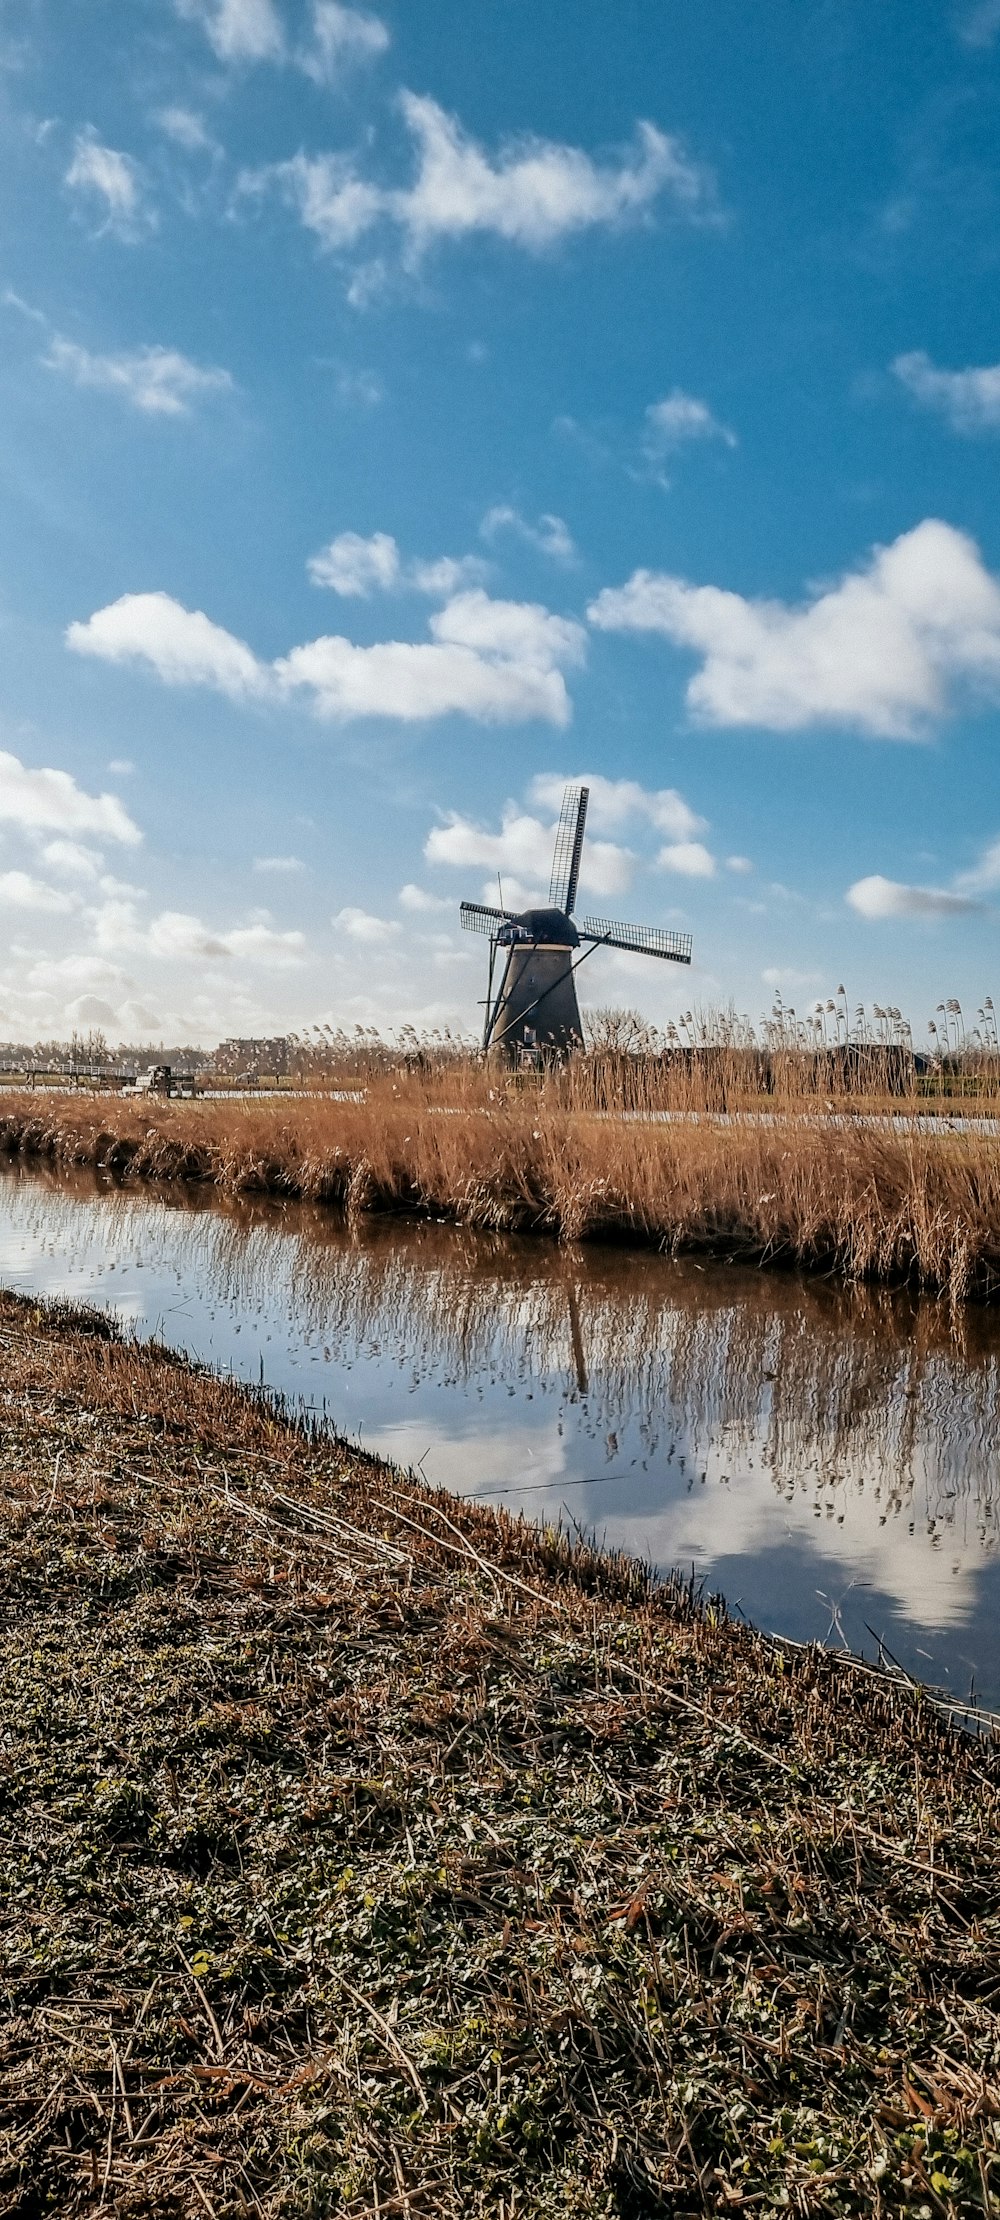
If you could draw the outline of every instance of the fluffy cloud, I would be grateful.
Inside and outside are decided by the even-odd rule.
[[[746,598],[714,586],[694,586],[675,576],[638,570],[622,589],[604,589],[588,611],[591,622],[603,630],[658,633],[702,656],[702,667],[687,687],[687,703],[700,720],[718,726],[759,725],[785,731],[826,723],[847,724],[881,737],[912,738],[948,708],[952,687],[965,683],[995,692],[1000,686],[1000,582],[986,569],[973,540],[943,522],[929,519],[873,554],[868,563],[801,606]]]
[[[505,887],[505,894],[510,901],[520,901],[528,889],[547,890],[552,866],[554,826],[508,803],[503,810],[500,833],[492,833],[456,812],[449,813],[444,824],[432,828],[425,843],[424,854],[430,864],[466,869],[487,868],[494,882],[486,897],[494,900],[496,873],[516,883]],[[611,843],[589,839],[584,846],[580,880],[582,890],[602,897],[624,892],[631,881],[633,859],[629,851]]]
[[[313,0],[313,47],[299,55],[300,65],[317,83],[332,82],[346,66],[374,59],[386,51],[390,43],[390,35],[384,23],[373,14],[340,4],[340,0]]]
[[[567,774],[545,773],[534,777],[529,790],[531,800],[558,813],[566,783],[584,784],[589,788],[588,827],[599,830],[616,830],[634,820],[643,820],[675,841],[684,841],[707,829],[706,820],[693,811],[675,788],[649,790],[632,780],[609,780],[596,773],[580,773],[571,780]]]
[[[26,767],[15,755],[0,750],[0,819],[30,831],[93,835],[136,846],[143,837],[116,795],[91,796],[83,791],[69,773],[55,769]]]
[[[307,567],[312,582],[345,597],[368,598],[372,592],[410,589],[441,599],[482,578],[485,567],[476,557],[419,559],[404,563],[394,536],[378,531],[368,537],[345,530],[309,560]]]
[[[351,939],[365,945],[383,945],[397,936],[401,929],[397,922],[383,919],[355,906],[344,906],[331,920],[335,929],[346,934]]]
[[[14,869],[0,874],[0,906],[20,910],[56,914],[65,914],[76,906],[74,897],[62,890],[53,888],[21,870]]]
[[[317,715],[338,722],[376,716],[414,723],[458,712],[483,723],[513,723],[537,718],[561,726],[569,722],[569,698],[560,671],[488,656],[462,645],[387,642],[364,648],[335,635],[296,649],[277,666],[280,682],[288,690],[303,686],[312,693]]]
[[[436,639],[469,648],[489,656],[509,660],[513,665],[547,673],[562,664],[581,665],[586,655],[586,633],[576,621],[558,617],[540,605],[492,599],[480,588],[456,595],[429,622]]]
[[[281,876],[296,875],[304,871],[306,867],[302,860],[293,855],[276,855],[254,858],[253,871],[259,874]]]
[[[95,882],[101,875],[103,860],[99,853],[74,840],[58,838],[45,843],[42,849],[43,860],[54,870],[72,878],[86,882]]]
[[[708,440],[720,440],[732,449],[738,444],[733,431],[717,419],[705,401],[675,387],[668,396],[648,407],[645,413],[645,448],[650,459],[659,459],[666,453],[686,443]]]
[[[241,197],[258,197],[273,188],[297,211],[302,225],[313,233],[325,251],[338,251],[356,244],[385,214],[386,197],[379,188],[358,177],[349,156],[328,154],[308,157],[300,152],[287,160],[240,174],[237,189]]]
[[[394,196],[397,214],[417,247],[437,238],[487,230],[537,252],[570,232],[599,224],[617,225],[642,215],[661,194],[668,191],[680,206],[693,210],[705,200],[706,174],[690,162],[676,141],[646,122],[638,126],[635,150],[615,166],[601,167],[579,149],[535,139],[506,146],[495,163],[434,100],[404,92],[401,105],[418,152],[418,174],[410,191]]]
[[[660,868],[689,878],[710,878],[714,876],[716,868],[714,857],[703,843],[696,841],[685,841],[665,845],[660,850],[656,860]]]
[[[490,724],[539,718],[560,726],[569,722],[570,705],[561,665],[581,663],[587,639],[581,626],[535,605],[492,600],[479,589],[455,596],[431,620],[432,642],[386,641],[364,648],[341,636],[326,636],[296,648],[270,666],[260,663],[249,648],[199,612],[188,611],[164,593],[128,595],[68,629],[66,642],[73,650],[118,664],[140,663],[152,668],[166,684],[205,684],[235,699],[285,697],[300,688],[310,692],[317,715],[337,722],[378,715],[410,723],[458,712]]]
[[[542,513],[534,524],[527,520],[516,508],[506,504],[499,504],[490,508],[483,518],[480,529],[483,538],[491,542],[501,530],[510,530],[528,544],[555,561],[573,563],[577,553],[574,541],[564,520],[553,513]]]
[[[980,905],[968,897],[945,890],[905,884],[874,874],[856,882],[848,889],[845,900],[858,914],[869,920],[944,916],[969,913]]]
[[[243,192],[278,188],[297,209],[301,220],[327,250],[350,246],[382,221],[396,226],[405,236],[410,257],[417,257],[435,241],[489,232],[536,253],[574,232],[597,225],[616,226],[643,218],[663,194],[688,215],[701,214],[711,203],[711,180],[701,167],[691,162],[677,140],[645,122],[638,126],[635,147],[615,165],[600,165],[578,148],[532,139],[509,143],[494,160],[431,98],[403,92],[400,105],[415,148],[417,174],[407,189],[382,188],[359,176],[352,160],[342,155],[298,156],[242,177]]]
[[[129,155],[102,144],[93,129],[89,128],[76,136],[72,160],[65,176],[65,183],[85,204],[96,205],[104,215],[99,230],[114,235],[131,244],[154,219],[144,205],[142,170]]]
[[[439,897],[409,881],[399,890],[398,900],[400,907],[414,914],[427,914],[451,910],[454,904],[446,898]]]
[[[308,561],[308,571],[313,583],[345,597],[367,597],[374,590],[390,590],[398,583],[401,569],[399,550],[394,537],[379,530],[368,538],[351,531],[344,531]]]
[[[187,414],[191,402],[219,392],[231,390],[233,382],[228,370],[199,366],[177,350],[155,345],[115,354],[95,354],[57,334],[43,359],[44,366],[69,377],[79,387],[119,394],[142,413],[175,416]]]
[[[1000,364],[954,371],[937,368],[923,351],[898,356],[892,364],[892,371],[920,404],[942,413],[957,432],[969,435],[1000,430]]]
[[[111,899],[90,914],[97,947],[106,955],[124,951],[170,961],[227,962],[233,958],[268,967],[282,967],[300,962],[306,948],[305,937],[299,930],[280,931],[273,928],[266,913],[259,913],[244,925],[217,932],[194,914],[163,909],[147,923],[143,923],[132,900]]]
[[[285,43],[281,18],[272,0],[176,0],[178,14],[201,24],[218,58],[226,62],[275,60],[283,55]]]
[[[198,611],[188,611],[164,592],[125,595],[84,622],[72,622],[66,633],[67,645],[76,652],[116,664],[144,664],[152,668],[163,682],[172,685],[205,684],[237,700],[268,691],[268,673],[248,647]]]

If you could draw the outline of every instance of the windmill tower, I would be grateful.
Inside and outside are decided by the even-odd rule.
[[[548,907],[517,913],[485,904],[461,903],[462,927],[490,937],[490,956],[483,1047],[503,1052],[510,1062],[536,1062],[546,1055],[566,1055],[584,1042],[575,981],[576,972],[596,946],[606,946],[690,965],[692,943],[690,935],[588,917],[578,926],[574,917],[590,789],[569,785],[565,791],[556,835]],[[500,986],[494,997],[494,981],[499,950],[506,951]]]

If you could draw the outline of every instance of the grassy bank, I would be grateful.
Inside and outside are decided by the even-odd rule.
[[[1000,2104],[995,2011],[1000,1929],[1000,1750],[953,1733],[926,1700],[842,1659],[786,1650],[673,1589],[652,1594],[639,1571],[427,1490],[339,1445],[309,1440],[258,1399],[114,1338],[102,1323],[1,1299],[4,1503],[0,1848],[5,1934],[0,2072],[0,2211],[193,2215],[613,2216],[628,2220],[707,2213],[1000,2214]]]
[[[268,1192],[342,1204],[351,1211],[415,1209],[481,1227],[536,1229],[566,1240],[617,1239],[780,1262],[948,1292],[953,1299],[994,1295],[1000,1286],[1000,1143],[972,1130],[927,1133],[898,1116],[899,1104],[845,1098],[843,1105],[788,1090],[725,1119],[689,1075],[680,1075],[677,1107],[701,1114],[667,1124],[601,1109],[570,1073],[524,1087],[498,1081],[479,1065],[452,1073],[374,1078],[361,1098],[180,1102],[60,1095],[7,1097],[0,1111],[0,1150],[68,1165],[97,1164],[125,1177],[211,1180],[225,1193]]]

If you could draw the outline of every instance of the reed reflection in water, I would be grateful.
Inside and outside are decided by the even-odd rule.
[[[955,1327],[946,1306],[887,1292],[609,1249],[560,1250],[543,1242],[370,1217],[351,1225],[324,1208],[103,1188],[91,1178],[10,1172],[0,1179],[0,1278],[13,1286],[101,1302],[137,1327],[324,1409],[335,1426],[440,1483],[551,1519],[568,1518],[658,1563],[691,1565],[754,1618],[792,1636],[825,1636],[873,1651],[873,1631],[913,1670],[1000,1698],[1000,1667],[993,1627],[998,1588],[997,1442],[1000,1437],[1000,1318],[970,1308]]]

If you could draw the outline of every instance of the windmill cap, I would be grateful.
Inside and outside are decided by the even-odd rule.
[[[579,936],[576,926],[567,914],[558,908],[551,907],[526,910],[518,915],[515,924],[528,935],[532,942],[569,947],[578,947]]]

